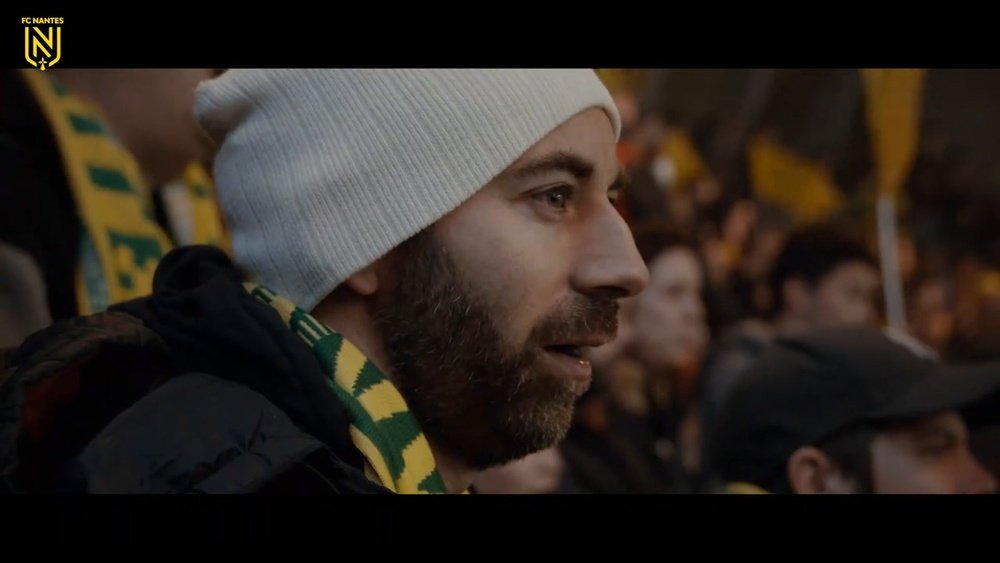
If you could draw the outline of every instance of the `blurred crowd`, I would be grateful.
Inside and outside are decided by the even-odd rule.
[[[592,354],[596,382],[579,404],[571,433],[561,446],[511,465],[519,479],[510,481],[503,468],[485,476],[482,489],[515,492],[689,493],[726,492],[768,491],[793,492],[786,478],[731,470],[733,423],[749,426],[758,421],[725,422],[742,408],[764,419],[768,410],[811,411],[837,396],[790,397],[780,383],[763,398],[741,380],[755,378],[765,351],[777,354],[775,343],[839,327],[892,341],[949,370],[972,364],[989,373],[1000,356],[997,308],[1000,304],[999,233],[993,220],[998,201],[985,164],[946,138],[931,120],[903,193],[902,219],[896,235],[906,309],[906,325],[868,334],[862,331],[887,326],[874,208],[875,195],[866,133],[826,131],[865,127],[856,71],[600,69],[600,75],[611,90],[625,122],[618,157],[629,171],[630,187],[620,204],[651,275],[648,288],[622,306],[618,339]],[[988,416],[976,418],[975,433],[952,439],[977,492],[996,489],[996,422]],[[799,420],[768,428],[762,436],[743,428],[749,448],[763,450],[806,422]],[[846,461],[854,475],[864,475],[863,492],[893,492],[891,471],[888,486],[874,487],[869,452]],[[966,89],[951,99],[976,100],[998,78],[994,72],[963,76]],[[831,348],[837,356],[861,355],[870,370],[892,370],[891,360],[866,355],[853,343]],[[956,492],[960,487],[907,483],[895,492]],[[876,433],[869,428],[857,438],[846,432],[855,450],[868,450]],[[788,461],[792,448],[755,460],[758,469],[775,460]],[[811,145],[835,144],[840,141],[824,158],[810,158]],[[838,409],[865,422],[846,400]],[[797,151],[795,135],[813,136]],[[926,457],[924,466],[954,462]],[[836,97],[854,100],[847,112]],[[788,114],[797,114],[805,123],[793,123]],[[782,169],[769,177],[767,165]],[[779,369],[794,360],[783,356]]]
[[[1000,358],[1000,232],[994,220],[998,197],[973,195],[958,186],[978,179],[957,150],[929,132],[906,184],[897,241],[906,313],[906,326],[887,327],[882,260],[878,251],[860,87],[840,95],[847,110],[835,116],[808,112],[810,89],[845,83],[847,75],[678,73],[668,71],[601,69],[622,118],[617,153],[630,185],[616,202],[650,275],[644,291],[621,301],[616,339],[586,356],[593,368],[592,386],[577,400],[569,432],[559,444],[479,474],[472,488],[479,493],[948,492],[995,492],[1000,475],[999,412],[990,406],[1000,369],[989,363]],[[228,231],[214,199],[211,146],[197,127],[191,109],[197,82],[220,74],[212,69],[182,70],[49,71],[59,82],[5,70],[0,93],[0,348],[9,351],[52,322],[94,312],[151,291],[157,261],[173,247],[201,243],[229,250]],[[831,151],[803,149],[781,133],[812,119],[839,140]],[[76,145],[79,135],[100,133],[103,126],[113,131],[98,149]],[[691,112],[668,98],[687,89],[706,109]],[[103,168],[74,162],[74,153],[91,157],[96,151]],[[97,244],[105,230],[117,232],[119,247]],[[90,184],[109,186],[119,201],[90,190]],[[74,117],[62,124],[55,115],[65,103]],[[65,90],[88,102],[68,103]]]

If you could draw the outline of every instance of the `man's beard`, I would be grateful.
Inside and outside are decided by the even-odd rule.
[[[558,304],[536,325],[524,344],[512,343],[499,329],[508,312],[517,305],[512,295],[490,297],[463,276],[458,267],[430,231],[424,231],[400,246],[400,259],[395,268],[397,284],[377,307],[376,322],[383,338],[395,382],[428,438],[475,469],[483,469],[522,457],[552,445],[564,437],[570,425],[576,400],[590,384],[547,372],[541,360],[544,346],[572,342],[595,335],[611,339],[616,331],[618,303],[612,295],[577,296]]]

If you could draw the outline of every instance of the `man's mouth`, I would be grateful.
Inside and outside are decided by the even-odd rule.
[[[592,367],[590,361],[584,358],[584,351],[590,344],[585,344],[573,342],[546,346],[542,348],[547,353],[543,355],[543,361],[548,365],[551,372],[561,378],[577,381],[588,385],[592,374]],[[582,393],[586,386],[585,384],[578,392]]]
[[[587,350],[604,345],[614,337],[610,336],[596,335],[583,336],[544,346],[543,349],[550,353],[563,355],[578,360],[584,360]]]
[[[545,350],[554,353],[562,354],[573,358],[580,359],[583,355],[583,346],[567,344],[547,346],[546,345]]]

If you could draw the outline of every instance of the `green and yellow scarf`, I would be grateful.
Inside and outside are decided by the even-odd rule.
[[[251,295],[274,309],[286,325],[310,347],[328,378],[327,383],[347,411],[351,422],[350,435],[354,444],[366,460],[365,474],[372,480],[397,493],[445,493],[446,489],[438,471],[429,444],[398,390],[354,345],[298,307],[264,287],[248,282],[243,285]]]
[[[82,315],[103,311],[111,304],[146,295],[151,292],[153,274],[159,261],[172,247],[170,240],[155,220],[152,207],[152,196],[141,174],[138,163],[113,135],[100,108],[70,93],[49,75],[25,69],[22,75],[52,130],[63,161],[63,166],[82,226],[76,281],[78,311]],[[206,171],[199,165],[192,165],[185,171],[184,180],[189,189],[197,243],[216,245],[228,250],[228,245],[214,198],[214,188]]]

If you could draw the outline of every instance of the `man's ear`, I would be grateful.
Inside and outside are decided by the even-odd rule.
[[[788,481],[792,492],[796,494],[841,493],[849,492],[846,481],[836,463],[826,454],[821,450],[812,446],[805,446],[796,450],[789,458],[786,468]]]
[[[362,296],[368,297],[376,293],[379,289],[380,281],[378,273],[377,261],[359,270],[347,278],[344,283],[354,292]]]
[[[400,248],[396,247],[375,261],[351,275],[343,283],[354,292],[364,297],[369,297],[380,291],[385,291],[395,285],[396,281],[393,277],[394,271],[393,264],[397,261]]]

